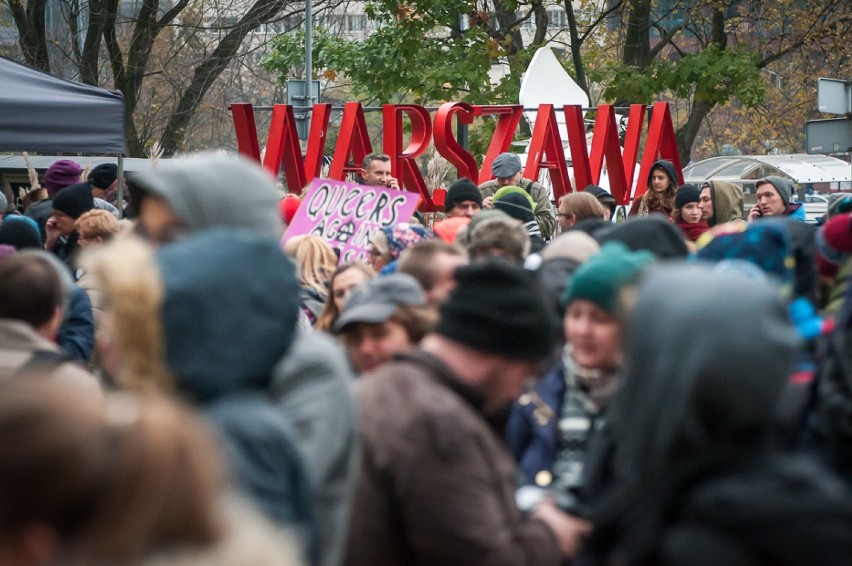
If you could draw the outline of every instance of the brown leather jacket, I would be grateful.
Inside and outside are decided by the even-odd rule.
[[[481,414],[476,394],[464,387],[436,357],[420,351],[403,355],[359,383],[358,395],[362,444],[361,468],[352,509],[346,565],[415,565],[468,566],[484,564],[495,566],[560,564],[560,558],[555,536],[543,522],[526,518],[516,507],[514,496],[516,467],[508,451]]]

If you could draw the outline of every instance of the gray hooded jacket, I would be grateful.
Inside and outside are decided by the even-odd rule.
[[[223,155],[211,152],[185,158],[159,161],[155,170],[137,172],[128,176],[133,202],[138,203],[148,194],[164,199],[187,227],[192,231],[220,226],[228,226],[248,229],[271,238],[279,238],[283,229],[277,206],[278,194],[272,177],[255,163],[241,156]]]

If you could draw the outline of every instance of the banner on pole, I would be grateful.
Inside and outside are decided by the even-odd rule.
[[[314,179],[281,242],[282,246],[292,237],[300,235],[313,235],[321,237],[340,253],[340,263],[366,259],[371,235],[379,228],[408,221],[416,209],[421,196],[417,193],[374,186],[367,186],[326,179]]]

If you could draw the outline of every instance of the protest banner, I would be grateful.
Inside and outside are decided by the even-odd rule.
[[[314,235],[322,238],[339,251],[340,263],[361,259],[366,260],[370,237],[378,228],[408,221],[416,209],[420,198],[419,194],[411,192],[324,179],[314,179],[296,214],[281,241],[282,246],[291,238],[298,235]]]

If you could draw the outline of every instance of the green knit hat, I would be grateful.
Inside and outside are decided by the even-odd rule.
[[[492,197],[492,201],[499,201],[506,195],[512,193],[523,195],[530,203],[533,212],[535,212],[537,203],[535,201],[527,191],[520,187],[516,186],[506,186],[497,190]]]
[[[654,260],[653,254],[645,250],[632,252],[620,242],[607,242],[600,251],[585,262],[566,280],[565,291],[562,298],[562,306],[567,306],[571,301],[580,299],[592,302],[607,312],[614,313],[618,305],[617,298],[620,290],[637,279],[641,271]]]

